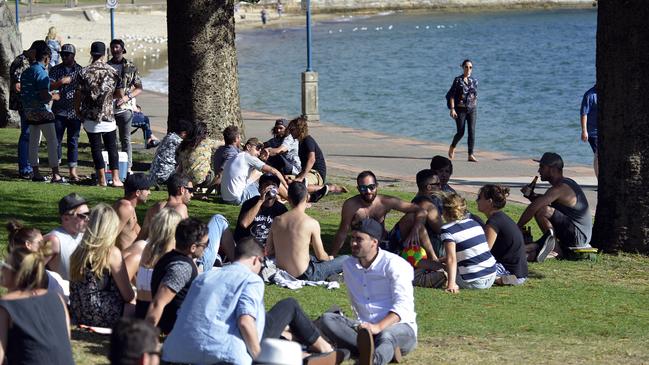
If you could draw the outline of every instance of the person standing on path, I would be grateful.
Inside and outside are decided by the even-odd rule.
[[[471,60],[467,59],[462,62],[463,74],[455,78],[446,96],[451,118],[455,120],[457,129],[456,133],[449,148],[448,154],[450,159],[454,158],[457,144],[464,135],[465,127],[468,122],[469,127],[468,132],[468,161],[473,162],[478,161],[474,155],[475,128],[477,116],[477,94],[478,80],[472,76],[473,65]]]
[[[133,117],[133,113],[136,109],[136,102],[135,97],[141,93],[142,89],[142,82],[136,66],[133,62],[123,57],[126,52],[124,41],[120,39],[113,39],[110,44],[111,59],[106,63],[116,70],[122,82],[124,89],[124,95],[114,99],[114,114],[119,133],[119,138],[121,147],[121,151],[126,152],[128,156],[128,169],[131,170],[132,166],[131,127]]]
[[[29,49],[24,51],[14,59],[10,66],[10,93],[9,108],[18,112],[20,117],[20,123],[21,131],[18,143],[18,158],[19,174],[22,179],[31,179],[32,175],[32,168],[29,161],[29,127],[23,111],[20,94],[21,90],[21,85],[20,81],[22,73],[29,68],[35,57],[35,45],[43,41],[34,41]]]
[[[581,141],[589,143],[594,154],[593,165],[596,178],[598,175],[598,148],[597,125],[597,120],[598,106],[596,85],[595,85],[585,93],[583,97],[580,111],[581,119]]]

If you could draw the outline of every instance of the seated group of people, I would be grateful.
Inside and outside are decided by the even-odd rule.
[[[249,199],[260,194],[258,178],[263,174],[275,175],[279,182],[276,187],[276,192],[283,200],[287,199],[288,181],[304,181],[309,193],[309,201],[316,202],[327,194],[345,192],[344,188],[331,184],[326,184],[326,162],[321,149],[313,137],[309,135],[307,121],[303,116],[289,121],[278,118],[272,131],[274,137],[262,144],[257,138],[249,138],[241,148],[241,137],[239,129],[235,126],[230,126],[224,129],[223,134],[224,145],[218,146],[217,142],[208,137],[207,125],[200,121],[193,125],[185,121],[179,121],[174,128],[162,141],[152,161],[150,173],[157,184],[164,184],[171,174],[175,172],[188,176],[196,188],[205,188],[209,192],[215,189],[219,189],[222,201],[239,206]]]
[[[143,318],[167,336],[162,349],[162,359],[170,363],[219,363],[248,364],[260,357],[263,340],[285,338],[298,342],[308,354],[305,363],[336,364],[353,355],[362,364],[386,364],[412,351],[418,340],[413,285],[444,288],[453,294],[462,289],[487,289],[495,283],[517,285],[527,279],[527,252],[521,229],[534,216],[545,234],[532,250],[541,262],[552,250],[563,256],[571,246],[587,246],[590,235],[590,215],[588,204],[579,186],[562,175],[563,162],[558,155],[549,153],[540,158],[540,178],[552,185],[545,194],[527,194],[532,201],[516,225],[503,211],[509,189],[498,185],[484,185],[477,196],[478,210],[487,216],[486,225],[467,211],[466,200],[452,191],[447,182],[453,170],[449,160],[437,155],[430,164],[434,167],[417,173],[418,192],[411,203],[379,193],[377,177],[370,171],[362,171],[356,179],[358,194],[344,201],[340,223],[328,255],[321,240],[319,222],[306,214],[309,192],[306,184],[298,180],[289,184],[285,195],[293,208],[289,211],[277,200],[281,177],[268,173],[259,179],[258,195],[247,200],[241,209],[234,235],[229,230],[227,220],[217,213],[207,224],[189,216],[187,206],[192,197],[193,181],[177,172],[167,179],[168,199],[150,207],[140,227],[134,208],[147,200],[151,183],[146,174],[131,174],[125,182],[125,195],[112,206],[100,203],[90,209],[86,200],[74,193],[63,197],[59,203],[61,226],[43,238],[39,230],[10,223],[9,255],[2,267],[2,285],[10,290],[0,301],[0,352],[19,363],[42,363],[42,357],[60,363],[72,363],[69,338],[68,305],[73,323],[102,327],[114,327],[124,315]],[[264,305],[264,284],[259,274],[267,258],[274,256],[277,266],[300,280],[323,280],[342,271],[355,317],[350,319],[339,312],[324,312],[317,327],[304,313],[295,299],[283,299],[266,313]],[[385,216],[393,209],[405,214],[389,233],[385,227]],[[349,234],[349,256],[338,256]]]

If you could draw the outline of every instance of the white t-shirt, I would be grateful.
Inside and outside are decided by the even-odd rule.
[[[262,160],[249,154],[250,153],[244,151],[239,153],[233,158],[227,161],[223,168],[223,174],[221,184],[221,189],[222,199],[226,201],[235,201],[239,199],[243,193],[246,187],[249,183],[248,178],[252,170],[261,170],[265,164]]]
[[[50,234],[54,234],[59,240],[59,245],[60,249],[59,256],[60,263],[59,268],[60,271],[58,272],[64,280],[69,280],[70,257],[81,241],[83,234],[77,234],[75,237],[66,232],[62,227],[59,227],[50,232]]]
[[[102,133],[109,132],[113,131],[117,129],[116,123],[115,121],[109,122],[105,121],[99,122],[87,119],[85,119],[83,123],[84,128],[87,133]]]

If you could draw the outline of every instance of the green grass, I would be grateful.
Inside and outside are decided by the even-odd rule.
[[[419,343],[416,350],[405,358],[407,364],[460,363],[588,363],[649,363],[649,350],[645,347],[649,340],[649,258],[627,254],[618,256],[599,255],[596,261],[563,261],[549,260],[542,264],[530,264],[530,280],[521,287],[495,287],[485,291],[462,290],[459,295],[451,295],[440,290],[415,288]],[[123,194],[119,189],[23,182],[6,177],[14,174],[16,130],[0,130],[0,177],[1,221],[11,218],[17,218],[46,232],[57,225],[56,203],[63,195],[75,191],[89,199],[93,205],[99,202],[112,203]],[[313,319],[334,304],[339,305],[347,314],[351,312],[345,289],[329,291],[321,288],[306,288],[294,291],[267,285],[265,302],[267,307],[288,296],[295,297]],[[72,347],[78,364],[106,364],[107,338],[74,330]],[[308,211],[321,222],[324,242],[329,245],[337,228],[342,201],[352,194],[328,197]],[[191,201],[190,215],[206,220],[215,213],[224,214],[233,225],[239,208],[209,202]],[[165,198],[166,192],[152,192],[149,203],[138,208],[140,218],[152,203]],[[511,204],[504,211],[517,218],[525,207]],[[409,199],[414,194],[389,189],[381,192]],[[6,233],[3,229],[0,233],[0,249],[5,253]],[[387,220],[388,228],[399,219],[399,214],[391,213]],[[81,160],[90,161],[88,151],[83,149]],[[474,199],[468,199],[471,211],[476,212]],[[148,155],[136,154],[136,160],[147,160]],[[350,186],[351,181],[337,176],[339,181]]]

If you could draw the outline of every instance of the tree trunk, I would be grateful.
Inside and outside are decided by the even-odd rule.
[[[597,51],[596,59],[597,65],[599,158],[600,166],[597,209],[594,228],[593,245],[607,252],[619,251],[649,253],[649,96],[645,88],[649,81],[649,28],[646,23],[649,16],[649,7],[646,0],[599,0],[598,6]]]
[[[168,128],[181,119],[192,121],[200,120],[206,122],[211,136],[217,139],[222,139],[222,130],[231,124],[243,128],[240,106],[235,39],[234,0],[168,0],[167,5],[167,15],[169,59],[169,111]]]
[[[17,29],[12,9],[10,9],[5,1],[0,1],[0,127],[5,127],[10,124],[15,125],[19,125],[19,117],[17,113],[9,110],[9,71],[12,61],[22,52],[20,34]]]

